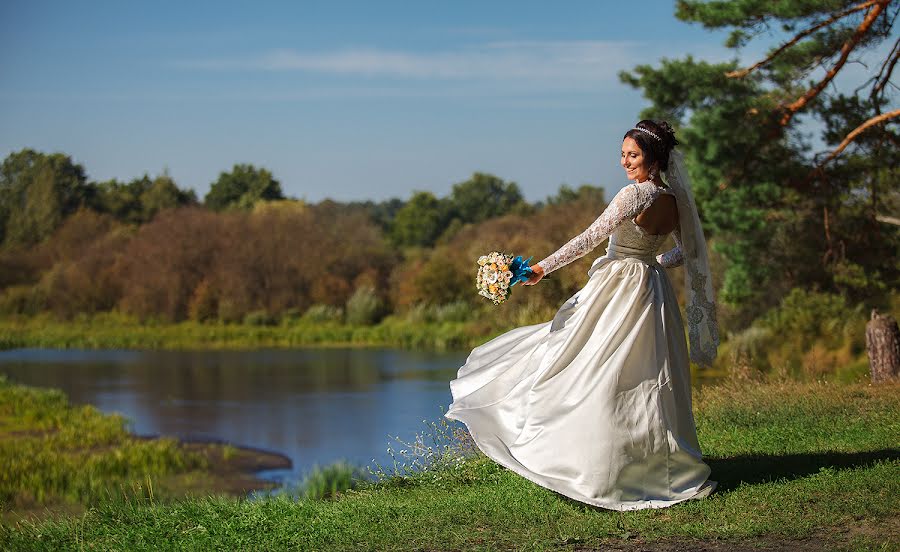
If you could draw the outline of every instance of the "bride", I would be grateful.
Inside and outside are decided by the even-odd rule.
[[[689,356],[682,317],[665,267],[684,266],[690,359],[707,366],[715,358],[718,338],[714,299],[703,234],[677,140],[669,123],[644,120],[624,134],[621,163],[632,183],[621,189],[603,212],[587,229],[534,266],[534,274],[524,285],[535,285],[547,274],[583,256],[609,238],[606,254],[594,259],[587,283],[560,307],[551,321],[513,329],[473,349],[450,386],[453,401],[444,416],[463,422],[479,448],[493,460],[533,482],[578,501],[616,511],[666,507],[685,500],[708,496],[718,483],[709,479],[710,467],[703,461],[692,413]],[[676,248],[657,256],[657,250],[672,232]]]

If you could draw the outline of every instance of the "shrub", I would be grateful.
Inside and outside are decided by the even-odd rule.
[[[301,310],[297,308],[288,308],[282,312],[280,319],[282,325],[289,325],[295,323],[301,319],[303,314]]]
[[[793,288],[779,306],[765,314],[760,321],[762,326],[771,330],[775,334],[794,340],[803,351],[809,350],[815,341],[821,338],[828,338],[836,346],[840,346],[845,328],[853,319],[864,317],[861,305],[852,306],[840,295],[805,290],[800,288]],[[864,339],[864,335],[851,337]]]
[[[9,286],[0,296],[0,313],[5,314],[22,314],[32,316],[36,315],[46,307],[46,295],[40,286],[24,285]]]
[[[346,320],[348,324],[357,325],[368,325],[378,322],[384,314],[382,301],[376,294],[373,286],[361,286],[354,291],[353,295],[349,298],[346,304]]]
[[[795,288],[788,293],[779,305],[758,318],[750,327],[736,334],[722,344],[718,365],[723,364],[732,377],[756,377],[763,374],[770,378],[786,378],[817,379],[827,376],[838,376],[865,354],[865,317],[862,305],[853,305],[840,295]]]
[[[207,321],[216,318],[218,310],[218,298],[208,279],[204,279],[195,289],[188,305],[188,315],[189,319],[199,322]]]
[[[475,317],[473,308],[467,301],[461,300],[438,305],[423,303],[418,303],[411,308],[406,314],[406,319],[411,322],[418,323],[461,322],[469,321]]]
[[[270,315],[266,310],[255,310],[246,314],[243,320],[244,324],[254,326],[264,326],[275,325],[277,321],[274,316]]]
[[[321,323],[322,322],[342,322],[344,313],[341,307],[324,304],[314,304],[307,309],[301,318],[304,321]]]

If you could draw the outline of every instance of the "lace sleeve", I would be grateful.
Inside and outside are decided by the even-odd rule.
[[[677,267],[682,265],[684,260],[683,249],[680,230],[676,228],[673,233],[673,235],[675,242],[675,247],[668,251],[661,254],[656,257],[658,263],[664,268]]]
[[[641,212],[655,198],[648,191],[646,186],[632,184],[621,189],[611,201],[603,212],[588,228],[561,247],[556,251],[537,263],[547,274],[585,255],[600,244],[623,222]],[[650,182],[651,187],[655,190],[656,186]]]

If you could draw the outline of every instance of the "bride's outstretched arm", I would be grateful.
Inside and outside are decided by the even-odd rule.
[[[643,188],[636,185],[628,185],[620,190],[602,213],[588,228],[537,264],[547,274],[585,255],[600,244],[623,222],[635,216],[645,208],[648,200],[652,200]]]
[[[676,228],[677,229],[672,233],[675,241],[675,247],[661,254],[656,257],[658,263],[665,268],[682,266],[684,260],[680,230]]]

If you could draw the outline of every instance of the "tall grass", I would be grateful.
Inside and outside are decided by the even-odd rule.
[[[243,349],[269,347],[326,346],[391,346],[414,349],[449,350],[471,347],[484,340],[484,328],[463,322],[448,321],[423,324],[392,315],[374,325],[358,325],[346,324],[316,315],[285,320],[276,325],[269,324],[262,312],[248,319],[245,324],[185,322],[173,323],[140,322],[130,317],[105,313],[63,322],[46,315],[26,318],[12,317],[0,320],[0,345],[3,349],[26,347],[55,348],[172,349]]]
[[[36,505],[72,502],[83,504],[92,504],[118,493],[118,489],[138,481],[170,475],[204,471],[210,467],[204,456],[181,449],[174,438],[146,439],[135,438],[126,430],[127,420],[118,414],[104,414],[91,405],[72,406],[62,391],[14,384],[0,374],[0,500],[10,508],[30,508]]]
[[[334,498],[346,491],[362,487],[368,480],[365,471],[347,460],[342,459],[324,466],[316,464],[308,472],[298,483],[291,484],[289,483],[268,495],[286,495],[300,499],[319,500]]]

